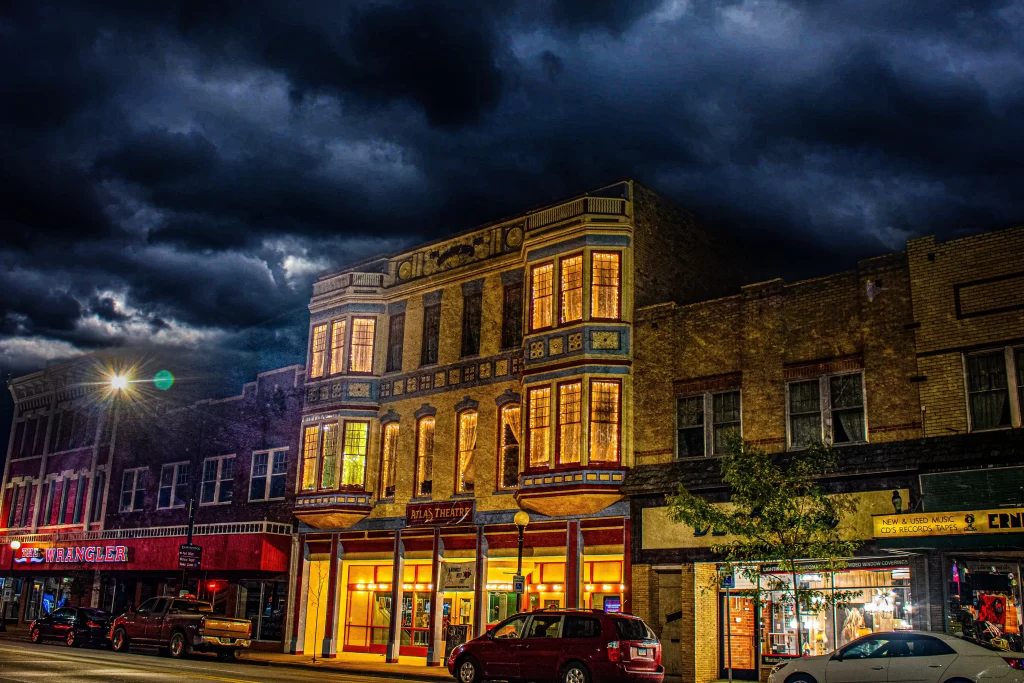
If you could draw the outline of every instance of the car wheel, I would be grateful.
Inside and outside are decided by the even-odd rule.
[[[583,664],[576,662],[572,662],[563,669],[562,678],[562,683],[590,683],[590,677],[589,673]]]
[[[480,675],[480,669],[476,660],[468,656],[463,658],[456,663],[456,677],[459,683],[477,683],[481,680]]]
[[[786,679],[786,683],[817,683],[815,678],[805,673],[798,673],[793,675]]]
[[[128,638],[124,628],[118,628],[113,631],[111,642],[111,646],[114,651],[122,653],[128,651]]]
[[[77,647],[77,641],[76,634],[74,629],[70,629],[67,633],[65,641],[68,647]]]
[[[39,628],[33,628],[30,633],[30,638],[31,642],[35,644],[39,644],[42,642],[42,638],[41,633]]]
[[[179,631],[172,634],[169,645],[169,653],[172,658],[181,658],[191,654],[192,649],[184,633]]]
[[[218,659],[222,661],[234,661],[238,659],[238,651],[233,649],[229,650],[222,650],[217,653]]]

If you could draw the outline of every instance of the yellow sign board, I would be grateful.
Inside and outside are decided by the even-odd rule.
[[[874,537],[880,539],[889,538],[1006,533],[1024,533],[1024,508],[1001,508],[1003,509],[964,511],[878,515],[873,516]]]

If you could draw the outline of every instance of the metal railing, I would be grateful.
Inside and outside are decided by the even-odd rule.
[[[352,273],[345,273],[314,283],[313,287],[314,295],[322,295],[348,287],[382,287],[384,282],[384,273],[376,273],[350,272]]]
[[[527,218],[527,230],[558,222],[585,214],[626,215],[626,200],[618,198],[585,197],[531,214]]]
[[[8,544],[15,539],[23,543],[51,543],[173,537],[187,535],[188,525],[119,529],[62,531],[49,533],[21,534],[11,531],[0,532],[0,544]],[[200,524],[194,526],[193,536],[249,534],[292,535],[293,525],[264,521],[252,522]]]

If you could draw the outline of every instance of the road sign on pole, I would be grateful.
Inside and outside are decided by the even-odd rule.
[[[525,580],[524,576],[520,575],[514,575],[513,580],[513,592],[517,594],[521,594],[525,592]]]

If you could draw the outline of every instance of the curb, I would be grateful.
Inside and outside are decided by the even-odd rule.
[[[402,671],[385,671],[362,669],[351,667],[342,667],[318,664],[251,659],[246,657],[236,660],[236,663],[281,668],[296,668],[309,671],[318,671],[328,673],[355,675],[377,678],[384,678],[434,682],[446,680],[451,677],[447,675],[439,676],[413,673]]]

